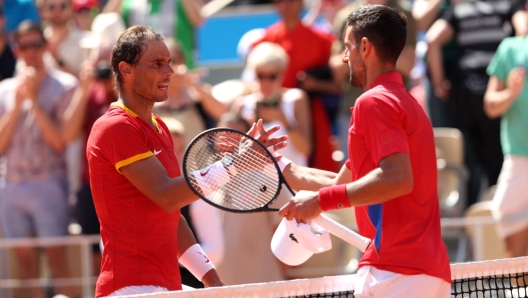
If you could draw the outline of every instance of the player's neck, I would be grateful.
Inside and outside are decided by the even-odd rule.
[[[366,79],[365,84],[363,87],[364,91],[366,91],[371,88],[372,84],[376,81],[377,78],[383,74],[390,72],[392,72],[396,70],[394,64],[378,64],[371,67],[367,67],[366,72]]]
[[[126,107],[132,111],[145,121],[150,124],[152,123],[152,111],[154,103],[147,100],[138,96],[130,96],[125,92],[121,91],[120,96],[118,101],[122,103]]]

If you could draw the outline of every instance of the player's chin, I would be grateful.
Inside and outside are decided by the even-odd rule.
[[[160,90],[159,89],[157,93],[156,91],[155,101],[158,102],[163,102],[167,100],[168,99],[168,95],[166,91]]]

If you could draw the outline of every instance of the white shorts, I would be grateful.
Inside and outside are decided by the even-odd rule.
[[[354,296],[357,298],[411,298],[415,297],[441,298],[450,298],[451,294],[451,285],[447,282],[439,278],[423,274],[417,275],[406,275],[378,269],[371,266],[363,266],[358,270],[355,281],[355,287]]]
[[[108,297],[113,296],[122,296],[139,294],[158,293],[164,292],[168,292],[169,291],[165,288],[157,286],[128,286],[130,287],[125,287],[115,291],[115,292],[111,293]]]
[[[500,175],[498,179],[496,191],[492,203],[493,207],[492,212],[494,219],[498,221],[505,220],[507,222],[502,222],[496,225],[499,236],[503,239],[522,230],[528,226],[528,221],[524,220],[518,221],[508,221],[510,219],[528,218],[528,157],[505,155],[503,164]]]

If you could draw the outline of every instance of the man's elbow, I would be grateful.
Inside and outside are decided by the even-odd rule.
[[[498,113],[494,107],[493,103],[486,99],[486,96],[484,99],[484,103],[483,108],[484,112],[488,118],[493,119],[499,118],[501,115],[502,114]]]
[[[185,206],[180,202],[176,201],[172,198],[170,194],[168,195],[163,195],[163,192],[159,192],[161,193],[153,194],[149,196],[154,203],[165,212],[169,214],[179,210]]]
[[[395,177],[394,182],[399,195],[397,196],[401,196],[406,195],[412,192],[414,185],[413,176],[411,172],[411,174],[401,173]]]

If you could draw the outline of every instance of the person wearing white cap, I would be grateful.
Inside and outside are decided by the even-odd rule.
[[[369,238],[373,241],[361,258],[358,273],[355,279],[355,298],[372,297],[450,297],[451,278],[448,254],[441,236],[440,220],[437,190],[437,168],[433,132],[429,119],[417,102],[405,89],[401,74],[395,71],[397,59],[405,45],[407,20],[404,14],[386,6],[380,5],[366,5],[351,13],[348,17],[344,40],[346,47],[343,62],[350,68],[350,83],[365,90],[353,107],[348,140],[349,158],[338,174],[307,168],[292,164],[284,169],[286,179],[294,189],[312,190],[298,193],[292,200],[281,208],[279,215],[289,220],[295,219],[299,222],[308,222],[324,211],[354,207],[359,233]]]

